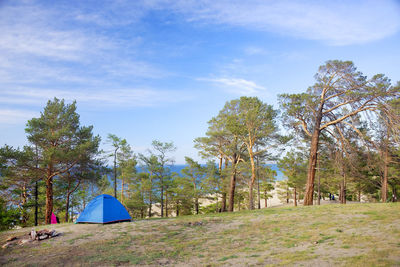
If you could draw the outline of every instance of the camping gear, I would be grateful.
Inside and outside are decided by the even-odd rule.
[[[107,194],[103,194],[98,196],[91,201],[86,207],[77,220],[76,223],[103,223],[101,224],[109,223],[126,221],[130,221],[131,217],[125,207],[115,198]]]
[[[57,224],[57,219],[54,213],[52,213],[51,218],[51,224]]]

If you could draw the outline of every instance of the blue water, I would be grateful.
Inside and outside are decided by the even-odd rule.
[[[277,172],[277,176],[275,177],[277,181],[280,181],[284,179],[283,174],[279,169],[277,165],[278,164],[266,164],[271,167],[271,169],[276,171]],[[183,169],[188,165],[180,164],[178,165],[174,165],[170,167],[171,171],[171,172],[175,172],[179,174],[180,174],[181,170]],[[142,171],[142,169],[141,167],[137,167],[137,171],[140,172]]]

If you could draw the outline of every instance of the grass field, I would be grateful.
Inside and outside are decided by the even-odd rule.
[[[244,266],[248,265],[277,266],[400,266],[400,204],[365,204],[331,205],[304,207],[283,207],[241,212],[181,217],[177,218],[144,220],[106,225],[84,224],[63,224],[46,227],[62,232],[62,236],[47,240],[14,246],[0,250],[0,265],[13,266],[75,265],[104,266],[130,265],[211,266]],[[15,235],[20,236],[29,232],[31,228],[0,233],[0,245],[4,244],[7,237]],[[43,229],[44,225],[35,229]]]

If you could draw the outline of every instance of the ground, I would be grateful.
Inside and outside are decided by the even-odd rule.
[[[88,224],[62,224],[54,226],[42,226],[34,229],[55,229],[64,235],[52,239],[20,245],[16,245],[0,250],[0,266],[36,266],[59,265],[75,266],[79,265],[92,266],[138,265],[145,266],[245,266],[253,265],[270,266],[400,266],[400,203],[388,204],[364,204],[332,205],[301,207],[277,207],[258,210],[208,215],[188,216],[176,218],[143,220],[106,225]],[[7,237],[14,236],[25,238],[32,228],[26,228],[0,233],[0,245],[4,244]]]

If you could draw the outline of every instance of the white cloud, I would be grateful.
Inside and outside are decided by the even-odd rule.
[[[224,89],[234,94],[240,95],[251,96],[263,94],[267,93],[266,92],[266,88],[255,83],[255,82],[243,79],[237,78],[200,78],[197,80],[211,82],[220,85],[222,85]]]
[[[249,46],[244,49],[245,54],[252,56],[257,55],[265,55],[269,53],[264,49],[259,47],[257,47],[253,46]]]
[[[3,3],[0,7],[0,65],[0,84],[19,85],[23,84],[50,85],[54,83],[71,83],[85,85],[93,85],[99,82],[115,81],[124,75],[131,80],[165,77],[170,74],[149,62],[137,59],[141,38],[132,32],[123,38],[117,38],[108,32],[91,27],[84,27],[77,18],[78,7],[45,5],[38,1],[16,2]],[[93,12],[99,12],[93,14],[107,20],[108,15],[100,4],[97,10],[81,11],[81,18],[86,14],[90,17]],[[114,10],[113,19],[118,20],[122,19],[118,13],[123,13],[127,16],[128,11],[123,12],[117,9],[112,9],[114,1],[110,1],[110,10]],[[127,17],[125,23],[129,22]]]
[[[0,123],[3,124],[15,125],[19,124],[39,115],[38,113],[32,111],[15,109],[0,109]]]
[[[257,0],[250,1],[234,0],[222,0],[218,1],[206,0],[195,0],[191,1],[172,1],[168,4],[177,12],[184,14],[189,21],[217,24],[224,24],[248,28],[253,30],[274,32],[285,35],[289,35],[304,39],[321,40],[334,45],[344,45],[365,43],[381,39],[394,34],[400,30],[400,8],[399,3],[393,0],[386,0],[376,1],[372,0],[332,1],[302,0],[298,1],[284,0],[277,1]],[[162,4],[166,1],[158,1]]]
[[[120,107],[124,108],[129,107],[143,107],[175,103],[191,99],[190,95],[183,92],[171,90],[136,89],[108,89],[96,90],[92,89],[72,90],[39,89],[35,88],[19,88],[21,89],[6,90],[0,91],[0,103],[9,105],[12,104],[20,104],[43,105],[46,101],[55,97],[69,101],[75,100],[79,103],[84,103],[89,106],[95,106],[97,109],[105,106]]]

